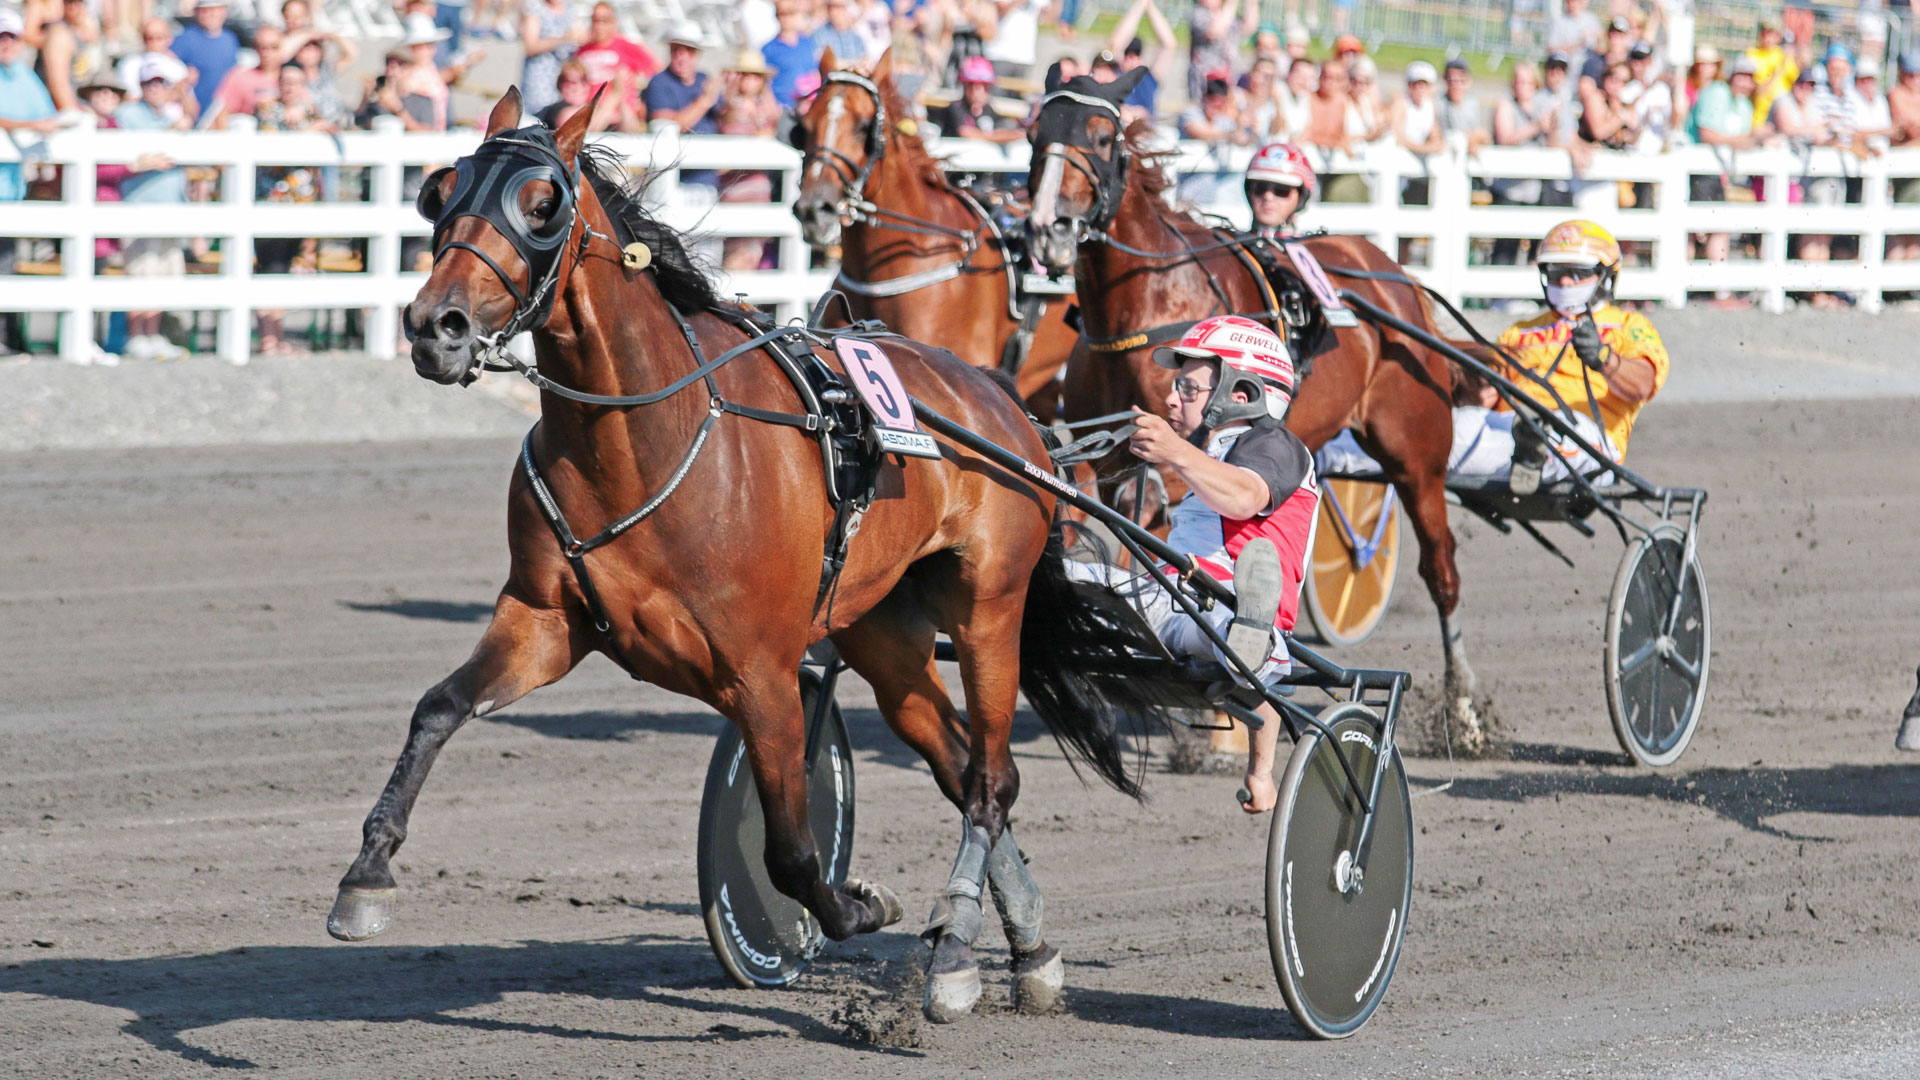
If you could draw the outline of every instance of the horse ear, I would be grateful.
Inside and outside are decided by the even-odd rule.
[[[570,163],[576,159],[586,138],[601,98],[607,89],[603,84],[586,106],[576,111],[559,129],[555,135],[556,146],[563,161]]]
[[[892,69],[891,52],[890,45],[874,64],[870,77],[876,84],[886,84],[891,82]]]
[[[522,114],[522,98],[517,86],[513,86],[496,104],[491,112],[485,134],[488,139],[504,131],[519,127]]]
[[[1124,73],[1105,88],[1108,92],[1104,95],[1107,99],[1117,103],[1122,102],[1128,97],[1148,73],[1148,68],[1144,64]]]
[[[819,71],[823,79],[838,69],[838,61],[830,46],[823,49],[819,65]]]

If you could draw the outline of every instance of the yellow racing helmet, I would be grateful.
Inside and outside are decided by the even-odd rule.
[[[1574,219],[1559,224],[1549,231],[1538,247],[1535,260],[1540,272],[1543,289],[1551,306],[1564,312],[1575,308],[1584,309],[1611,298],[1621,259],[1619,243],[1603,228],[1590,220]],[[1599,280],[1590,286],[1567,287],[1562,284],[1568,276],[1556,269],[1571,267],[1589,268],[1598,271]]]

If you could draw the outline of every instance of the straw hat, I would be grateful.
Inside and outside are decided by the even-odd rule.
[[[437,43],[451,38],[451,30],[435,26],[432,16],[422,13],[416,13],[407,16],[404,23],[404,36],[397,44],[402,47]]]
[[[771,72],[760,51],[744,47],[736,52],[733,60],[725,70],[732,72],[766,75]]]

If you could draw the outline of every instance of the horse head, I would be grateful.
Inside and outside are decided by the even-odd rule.
[[[803,154],[801,181],[793,212],[802,225],[803,238],[819,251],[839,244],[842,223],[866,197],[866,184],[886,153],[889,119],[887,101],[893,97],[890,50],[882,55],[869,77],[850,71],[837,70],[835,56],[829,48],[823,54],[820,65],[821,87],[793,127],[793,143]]]
[[[596,231],[586,220],[589,207],[597,206],[591,188],[582,182],[578,159],[595,106],[581,109],[556,132],[538,125],[521,128],[521,97],[515,87],[492,109],[484,140],[474,153],[426,177],[416,208],[433,226],[431,275],[402,315],[416,369],[421,376],[442,384],[471,383],[489,352],[523,330],[540,329],[551,319],[566,278]]]
[[[1127,177],[1128,154],[1120,106],[1146,73],[1138,67],[1110,83],[1101,83],[1088,76],[1078,76],[1044,98],[1031,134],[1032,152],[1030,170],[1032,209],[1026,224],[1031,250],[1042,265],[1056,275],[1070,272],[1076,260],[1079,240],[1108,226],[1118,208]]]

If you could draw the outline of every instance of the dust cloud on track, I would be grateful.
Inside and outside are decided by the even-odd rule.
[[[860,763],[855,872],[902,890],[908,924],[830,948],[802,983],[778,993],[733,990],[709,955],[696,906],[694,835],[703,768],[720,721],[701,705],[630,681],[602,661],[455,736],[432,775],[397,863],[403,902],[392,931],[366,946],[331,942],[323,918],[420,693],[465,658],[504,572],[504,490],[516,447],[510,440],[27,453],[0,462],[0,1051],[9,1072],[36,1077],[201,1076],[247,1065],[310,1076],[948,1075],[1095,1076],[1808,1076],[1905,1073],[1918,1056],[1916,838],[1920,769],[1891,749],[1892,727],[1920,657],[1915,400],[1657,405],[1634,438],[1634,464],[1653,478],[1710,487],[1702,550],[1717,630],[1712,692],[1698,738],[1676,768],[1628,768],[1611,740],[1600,676],[1603,613],[1620,543],[1566,536],[1573,572],[1527,542],[1458,517],[1471,656],[1519,742],[1511,762],[1409,761],[1416,787],[1453,786],[1416,801],[1416,897],[1398,976],[1369,1028],[1343,1044],[1305,1042],[1284,1011],[1267,958],[1261,908],[1266,824],[1237,811],[1232,778],[1169,775],[1154,762],[1146,806],[1078,783],[1029,715],[1016,731],[1024,784],[1016,816],[1069,970],[1065,1007],[1041,1019],[1009,1013],[998,951],[980,1014],[949,1029],[919,1023],[916,929],[952,859],[953,814],[850,676],[842,692]],[[1391,616],[1374,640],[1340,658],[1437,677],[1438,634],[1409,557]]]

